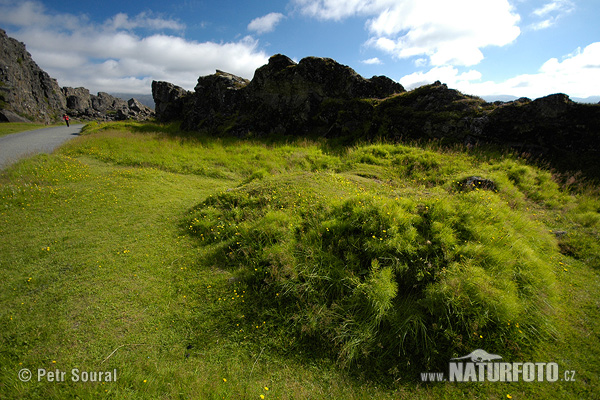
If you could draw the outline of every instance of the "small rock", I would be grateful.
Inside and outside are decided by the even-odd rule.
[[[483,190],[497,191],[496,183],[491,180],[481,177],[475,176],[471,176],[466,178],[459,182],[459,187],[463,190],[474,190],[478,189]]]

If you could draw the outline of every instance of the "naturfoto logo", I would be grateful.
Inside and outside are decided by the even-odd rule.
[[[427,372],[421,373],[421,381],[426,382],[443,382],[447,381],[454,382],[515,382],[519,381],[530,382],[547,382],[568,381],[575,381],[575,371],[566,370],[561,374],[557,363],[553,362],[496,362],[502,360],[501,356],[489,353],[482,349],[478,349],[465,356],[451,359],[449,363],[448,376],[441,372]]]

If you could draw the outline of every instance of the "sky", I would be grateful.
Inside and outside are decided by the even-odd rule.
[[[250,79],[257,68],[267,63],[271,54],[284,54],[296,61],[308,56],[328,57],[352,68],[362,76],[384,75],[400,83],[408,90],[438,80],[466,94],[484,97],[503,95],[536,98],[555,93],[565,93],[572,97],[600,96],[600,0],[263,0],[259,1],[149,0],[142,1],[128,0],[0,0],[0,26],[10,36],[24,42],[38,65],[56,79],[60,86],[86,87],[92,92],[150,94],[152,80],[163,80],[193,91],[198,78],[222,70]]]

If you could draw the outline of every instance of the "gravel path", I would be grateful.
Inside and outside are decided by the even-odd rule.
[[[64,142],[77,136],[84,124],[76,124],[69,127],[65,126],[38,129],[30,131],[21,132],[0,137],[0,169],[6,168],[21,158],[41,152],[50,153]]]

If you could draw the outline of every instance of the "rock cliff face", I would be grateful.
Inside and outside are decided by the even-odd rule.
[[[25,45],[7,36],[4,30],[0,30],[0,108],[8,110],[32,120],[48,122],[58,118],[62,110],[66,109],[66,101],[56,80],[52,78],[37,65],[26,50]]]
[[[127,102],[123,100],[102,92],[92,96],[87,88],[60,88],[56,80],[52,78],[35,63],[26,49],[24,44],[7,36],[5,31],[0,29],[0,121],[35,121],[47,123],[60,120],[63,114],[67,114],[73,118],[88,120],[102,120],[147,119],[153,115],[153,111],[149,108],[132,99]]]

